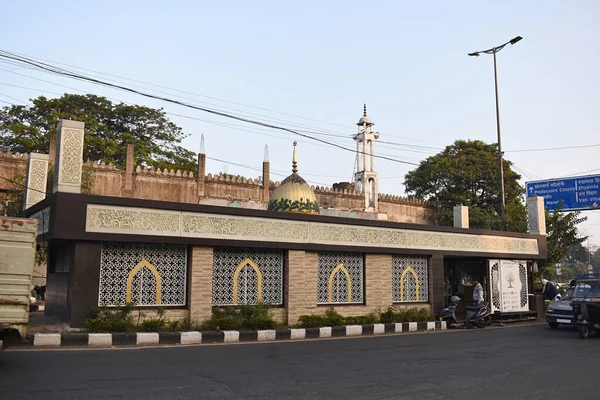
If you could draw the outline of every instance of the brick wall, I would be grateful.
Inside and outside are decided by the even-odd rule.
[[[200,323],[210,318],[212,311],[212,287],[213,265],[213,247],[193,247],[191,251],[192,252],[189,278],[188,295],[189,313],[191,320]]]
[[[208,174],[203,177],[203,193],[199,194],[198,177],[192,173],[170,170],[156,171],[138,167],[125,170],[116,169],[112,164],[100,164],[88,162],[84,164],[93,170],[93,185],[89,194],[117,197],[126,197],[187,203],[196,203],[211,199],[240,202],[241,205],[252,204],[254,208],[267,209],[266,192],[257,179],[242,178]],[[380,194],[379,199],[379,212],[387,215],[389,221],[425,224],[432,224],[434,220],[433,208],[429,204],[401,197]],[[362,195],[355,194],[350,190],[335,189],[323,187],[314,187],[315,193],[325,215],[346,216],[346,212],[354,212],[362,218],[377,218],[376,214],[360,214],[364,206]],[[0,152],[0,176],[12,179],[25,177],[27,155]],[[15,185],[5,180],[0,179],[0,192],[15,189]]]

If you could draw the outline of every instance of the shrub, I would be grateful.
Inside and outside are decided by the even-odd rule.
[[[329,326],[340,326],[345,324],[345,318],[335,311],[334,308],[328,308],[325,313],[325,317]]]
[[[374,313],[370,313],[370,314],[362,316],[348,317],[343,318],[345,319],[344,324],[347,325],[355,325],[372,324],[378,322],[378,318],[377,317]]]
[[[435,320],[435,316],[430,312],[428,308],[423,307],[419,308],[414,307],[405,309],[398,309],[392,306],[390,306],[384,311],[380,313],[380,321],[383,323],[391,323],[414,322],[432,321]]]
[[[134,307],[133,303],[129,303],[123,306],[115,308],[98,309],[94,309],[91,314],[91,317],[85,320],[84,324],[88,331],[101,333],[106,332],[128,332],[136,330],[132,318],[130,314]]]
[[[276,329],[276,324],[269,312],[270,307],[261,303],[256,305],[248,305],[234,306],[222,308],[213,308],[212,314],[211,318],[202,325],[202,330],[248,330],[271,329]]]
[[[363,316],[345,317],[336,312],[333,308],[326,309],[325,315],[301,315],[299,318],[299,326],[303,328],[311,328],[329,326],[356,325],[377,323],[377,316],[373,313]]]
[[[326,321],[324,316],[318,315],[301,315],[299,318],[299,326],[303,327],[304,328],[314,328],[318,327],[327,326]]]

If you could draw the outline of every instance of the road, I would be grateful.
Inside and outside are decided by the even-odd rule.
[[[595,362],[600,339],[580,340],[574,330],[552,331],[544,325],[394,336],[296,342],[131,349],[84,350],[6,351],[0,354],[0,399],[12,400],[121,399],[447,399],[534,399],[599,398]]]

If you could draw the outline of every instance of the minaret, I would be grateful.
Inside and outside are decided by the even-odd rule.
[[[370,212],[378,212],[378,175],[374,167],[374,143],[379,137],[379,132],[374,132],[373,129],[374,124],[371,119],[367,116],[366,103],[364,107],[363,117],[357,122],[358,131],[354,138],[357,143],[357,171],[354,177],[355,192],[364,194],[365,204],[365,211]]]

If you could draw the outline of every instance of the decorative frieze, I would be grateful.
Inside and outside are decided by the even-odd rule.
[[[57,149],[55,162],[54,183],[53,193],[59,192],[81,193],[83,152],[84,136],[84,123],[78,121],[62,120],[58,123],[57,130]]]
[[[265,242],[322,244],[352,247],[398,248],[452,251],[538,255],[539,251],[537,239],[512,237],[401,229],[283,220],[268,218],[235,216],[204,213],[196,213],[142,208],[96,205],[89,204],[87,209],[86,232],[165,236]]]
[[[28,160],[27,174],[25,188],[25,200],[23,206],[23,210],[26,210],[46,198],[46,192],[48,169],[48,164],[49,156],[45,154],[31,153]]]

